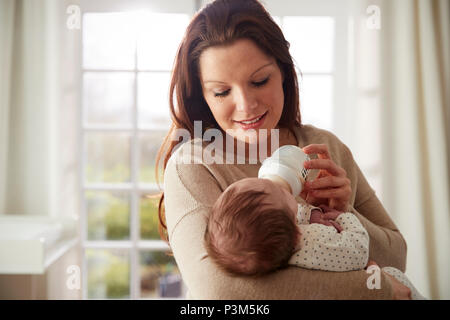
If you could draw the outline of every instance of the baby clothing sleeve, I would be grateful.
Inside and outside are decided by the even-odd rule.
[[[289,260],[289,264],[304,268],[328,271],[344,271],[361,270],[367,265],[369,254],[369,235],[356,216],[351,213],[343,213],[335,220],[344,228],[340,233],[333,227],[315,223],[307,225],[298,225],[301,234],[299,243],[297,249]]]
[[[310,219],[312,210],[315,209],[322,211],[320,208],[305,204],[299,203],[298,204],[298,209],[296,219],[297,217],[297,224],[305,225],[309,225],[310,223]]]

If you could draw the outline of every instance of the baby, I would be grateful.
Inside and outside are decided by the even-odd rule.
[[[309,173],[302,166],[307,157],[299,147],[285,146],[277,150],[271,157],[264,161],[259,173],[259,178],[248,178],[237,181],[228,187],[217,200],[212,209],[205,234],[205,246],[209,256],[226,272],[233,275],[260,276],[290,265],[312,269],[331,271],[347,271],[364,269],[367,265],[369,254],[369,235],[356,216],[349,212],[340,212],[324,206],[316,207],[308,205],[298,197],[299,204],[294,196],[300,194],[302,186]],[[413,299],[424,299],[400,270],[391,267],[387,267],[382,270],[396,278],[411,289]]]

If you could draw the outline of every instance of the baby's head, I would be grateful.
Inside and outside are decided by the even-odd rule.
[[[300,234],[295,220],[298,206],[294,196],[268,179],[246,178],[238,181],[229,186],[218,199],[212,208],[205,235],[205,246],[210,257],[224,270],[230,274],[236,275],[259,276],[287,265],[288,261],[296,246]]]

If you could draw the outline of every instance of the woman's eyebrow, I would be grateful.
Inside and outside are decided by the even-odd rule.
[[[262,66],[256,70],[251,74],[251,76],[253,75],[262,69],[268,66],[273,64],[273,62],[270,62]]]
[[[273,62],[270,62],[260,67],[251,74],[252,77],[255,73],[256,73],[264,68],[273,64]],[[207,81],[203,81],[203,83],[214,82],[219,83],[226,84],[225,82],[213,80],[205,80]]]

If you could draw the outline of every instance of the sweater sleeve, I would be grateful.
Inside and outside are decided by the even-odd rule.
[[[342,227],[343,229],[339,234],[334,227],[315,223],[308,225],[304,225],[300,226],[301,234],[300,245],[300,249],[293,254],[289,263],[300,267],[319,270],[340,272],[344,271],[361,270],[367,265],[369,250],[369,237],[367,232],[356,217],[351,213],[342,213],[336,220]]]
[[[399,230],[392,220],[372,188],[371,188],[363,174],[351,155],[350,151],[346,148],[350,155],[351,169],[356,177],[356,182],[352,183],[352,188],[356,188],[356,192],[354,205],[349,207],[349,211],[356,215],[369,234],[370,239],[369,252],[369,259],[376,261],[380,267],[391,266],[395,267],[404,272],[406,268],[406,259],[407,247],[406,242]]]
[[[212,205],[222,191],[218,180],[204,164],[178,164],[174,161],[169,161],[165,173],[164,182],[166,218],[170,244],[173,254],[188,290],[189,296],[195,299],[345,299],[391,299],[393,295],[390,283],[384,274],[381,274],[381,290],[369,290],[366,285],[369,275],[364,270],[338,273],[303,269],[291,266],[260,278],[236,277],[227,275],[216,266],[207,255],[203,242],[207,219]]]

